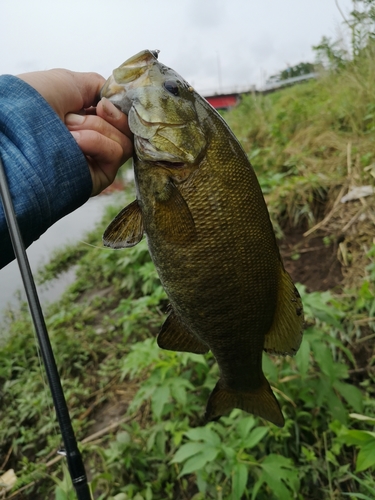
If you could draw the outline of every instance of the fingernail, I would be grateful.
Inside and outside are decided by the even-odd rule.
[[[101,101],[103,106],[103,110],[104,110],[106,114],[114,119],[120,119],[122,115],[122,113],[110,100],[103,96]]]
[[[80,132],[74,131],[69,132],[71,133],[73,137],[76,141],[77,142],[79,141],[81,133],[80,135]]]
[[[80,125],[84,122],[85,118],[84,116],[72,113],[68,113],[65,117],[65,124],[69,126]]]

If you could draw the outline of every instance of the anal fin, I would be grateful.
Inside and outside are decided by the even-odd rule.
[[[187,330],[183,326],[178,319],[173,311],[172,311],[165,321],[157,338],[157,342],[160,348],[175,351],[186,352],[190,352],[198,354],[203,354],[209,352],[209,347]]]
[[[264,350],[268,353],[282,355],[295,355],[298,350],[302,340],[302,333],[304,321],[303,307],[300,295],[288,273],[282,267],[281,272],[276,309],[273,323],[269,331],[265,336]]]
[[[103,242],[105,246],[117,249],[120,248],[125,248],[134,246],[140,242],[143,236],[144,229],[143,226],[142,213],[137,199],[130,204],[120,211],[118,215],[114,218],[105,231],[103,235]]]
[[[263,376],[262,384],[258,389],[250,391],[237,391],[226,386],[221,379],[218,382],[210,395],[207,405],[205,415],[206,422],[216,420],[221,416],[229,413],[232,409],[237,408],[265,419],[280,427],[284,426],[285,421],[281,411],[280,406],[272,391],[267,379]]]

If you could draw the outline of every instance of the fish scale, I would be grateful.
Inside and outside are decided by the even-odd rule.
[[[128,115],[130,127],[135,137],[134,167],[137,195],[137,200],[120,212],[104,233],[104,245],[119,248],[135,245],[146,234],[151,257],[170,301],[170,312],[158,336],[158,345],[166,349],[204,353],[211,350],[219,366],[220,378],[208,399],[205,420],[214,420],[234,408],[240,408],[281,426],[285,423],[280,407],[262,371],[262,350],[278,354],[296,354],[301,341],[303,318],[301,300],[295,287],[283,266],[265,202],[254,172],[241,146],[221,116],[174,71],[159,63],[154,52],[142,51],[115,70],[101,92]]]

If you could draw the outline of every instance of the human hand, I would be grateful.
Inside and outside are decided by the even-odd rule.
[[[114,106],[111,102],[104,98],[97,104],[100,90],[106,80],[96,73],[79,73],[61,69],[36,72],[19,75],[17,76],[26,82],[41,94],[56,112],[71,132],[85,156],[90,170],[93,185],[92,196],[98,194],[112,183],[120,166],[133,155],[132,135],[128,126],[127,117]]]
[[[85,155],[89,166],[93,184],[92,196],[99,194],[102,190],[109,186],[114,180],[118,170],[132,155],[133,151],[132,134],[128,126],[128,120],[126,115],[119,110],[106,98],[102,98],[96,108],[96,115],[90,114],[84,115],[80,114],[68,113],[65,117],[65,123]]]

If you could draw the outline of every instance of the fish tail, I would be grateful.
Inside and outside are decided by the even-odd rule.
[[[205,416],[205,421],[217,420],[221,415],[226,414],[236,407],[247,412],[261,417],[273,423],[279,427],[283,427],[285,422],[280,406],[265,376],[263,374],[262,384],[258,389],[251,391],[237,391],[226,386],[221,379],[217,383],[208,400]]]

